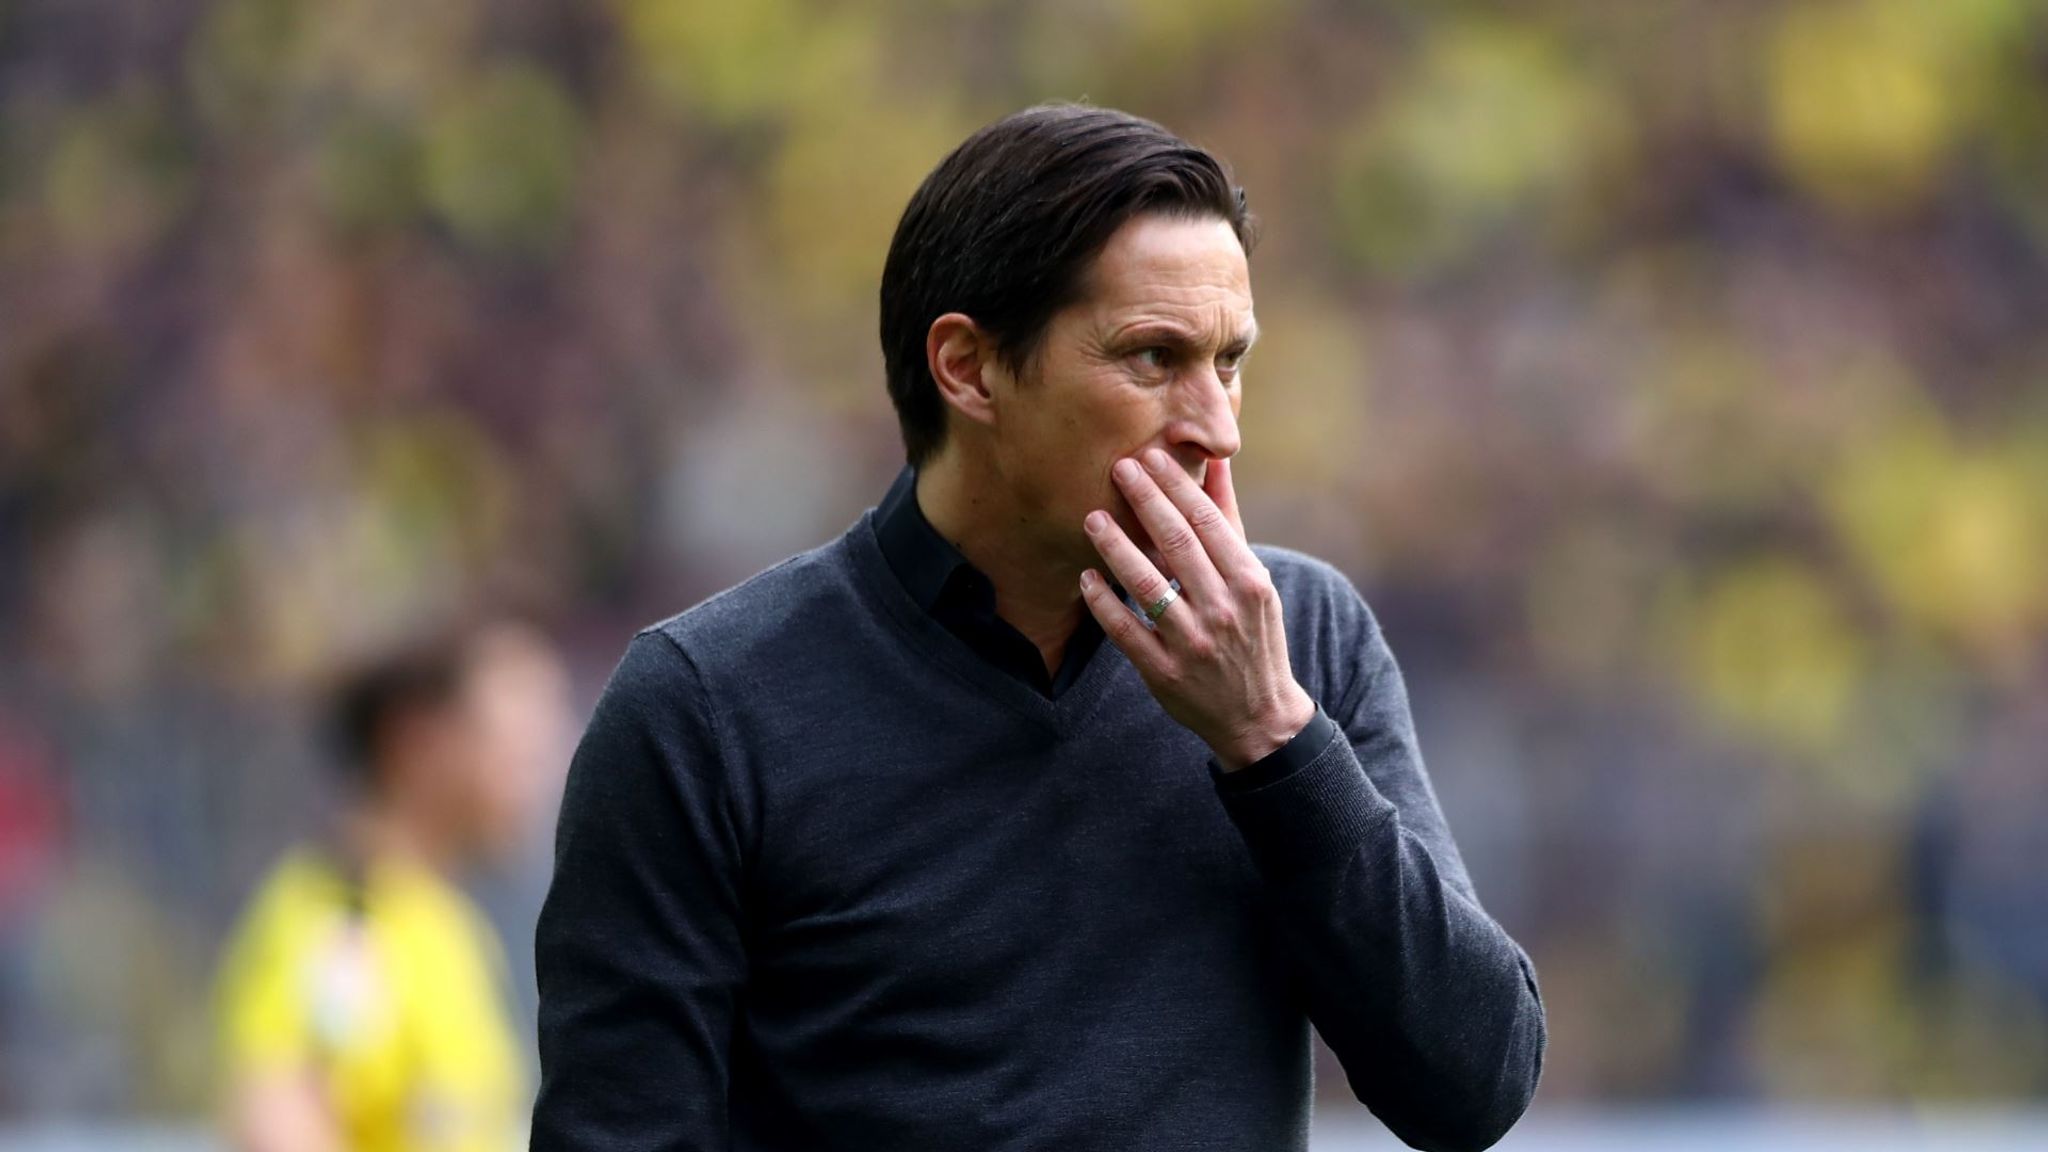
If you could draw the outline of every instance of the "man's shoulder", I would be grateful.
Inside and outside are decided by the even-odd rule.
[[[720,664],[731,664],[786,639],[799,642],[820,635],[820,626],[847,617],[854,576],[844,535],[789,557],[666,618],[642,627],[640,636],[660,635],[697,661],[715,654]]]
[[[351,904],[343,880],[323,851],[303,842],[288,849],[262,876],[240,910],[224,951],[221,978],[224,984],[237,989],[274,976],[282,967],[299,963],[306,947],[329,932]]]
[[[1266,566],[1285,604],[1314,599],[1357,599],[1360,595],[1349,577],[1332,563],[1309,553],[1285,546],[1255,542],[1251,546],[1254,553]]]
[[[1379,623],[1371,607],[1352,579],[1332,562],[1299,550],[1277,545],[1254,543],[1251,548],[1266,566],[1279,593],[1292,649],[1299,647],[1331,659],[1348,660],[1360,642],[1371,642],[1379,633]]]

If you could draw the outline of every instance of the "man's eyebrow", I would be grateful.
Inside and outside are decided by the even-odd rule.
[[[1137,322],[1116,331],[1113,338],[1119,341],[1148,340],[1171,346],[1191,347],[1202,343],[1197,333],[1176,321],[1160,319],[1149,319]],[[1234,335],[1225,342],[1225,347],[1238,347],[1247,350],[1258,341],[1260,332],[1257,324],[1253,321],[1240,333]]]

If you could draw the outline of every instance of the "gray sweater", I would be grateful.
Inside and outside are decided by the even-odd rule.
[[[556,871],[537,933],[542,1079],[531,1140],[535,1150],[1289,1149],[1305,1148],[1311,1097],[1311,1021],[1341,1059],[1354,1094],[1403,1140],[1420,1149],[1479,1149],[1498,1141],[1531,1101],[1546,1041],[1543,1010],[1528,957],[1480,906],[1436,802],[1417,745],[1401,675],[1370,610],[1342,573],[1298,551],[1257,546],[1283,597],[1292,665],[1331,737],[1307,764],[1274,780],[1223,775],[1204,744],[1162,712],[1122,653],[1105,642],[1070,688],[1051,700],[986,662],[916,606],[879,551],[870,509],[844,533],[636,635],[604,690],[571,767],[557,838]]]

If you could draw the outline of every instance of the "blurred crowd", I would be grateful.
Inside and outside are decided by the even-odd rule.
[[[1535,0],[1513,5],[1384,0],[748,0],[0,0],[0,1116],[196,1115],[208,1105],[209,981],[231,919],[270,862],[335,804],[311,722],[328,679],[363,654],[482,603],[518,610],[561,645],[586,705],[634,629],[841,529],[883,491],[902,458],[875,342],[876,282],[894,219],[922,174],[975,125],[1041,98],[1082,98],[1151,116],[1230,159],[1264,225],[1252,266],[1263,337],[1246,370],[1240,483],[1252,535],[1325,555],[1360,583],[1408,673],[1426,756],[1483,898],[1537,959],[1554,1037],[1541,1099],[1984,1100],[2048,1093],[2048,2],[2041,0]],[[547,827],[536,824],[525,860],[475,878],[530,999],[530,922],[547,874]]]

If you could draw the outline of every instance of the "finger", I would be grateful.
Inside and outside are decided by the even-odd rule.
[[[1141,672],[1159,667],[1165,656],[1163,640],[1146,625],[1138,614],[1125,604],[1093,568],[1081,573],[1082,599],[1109,639],[1118,646]]]
[[[1169,592],[1169,581],[1107,513],[1098,510],[1089,514],[1084,526],[1092,542],[1119,584],[1130,593],[1134,601],[1141,605],[1154,603]]]
[[[1208,461],[1202,486],[1204,491],[1218,507],[1236,530],[1240,539],[1247,540],[1235,492],[1229,457],[1218,457]]]
[[[1223,579],[1203,542],[1174,503],[1161,489],[1157,481],[1136,461],[1120,462],[1113,470],[1137,517],[1175,575],[1180,579],[1183,592],[1192,594],[1205,602],[1212,602],[1225,591]],[[1167,468],[1174,467],[1169,459]]]
[[[1220,571],[1248,570],[1256,561],[1240,530],[1203,485],[1199,485],[1157,448],[1146,452],[1146,462],[1162,489],[1201,541],[1207,553]],[[1211,460],[1204,484],[1210,483],[1220,462]]]

